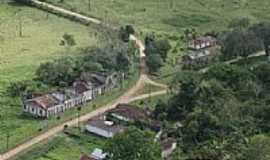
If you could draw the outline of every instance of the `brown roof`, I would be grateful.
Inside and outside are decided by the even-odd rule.
[[[89,90],[89,88],[87,84],[85,82],[81,81],[76,81],[74,84],[74,88],[76,92],[76,93],[81,94]]]
[[[51,107],[55,106],[59,104],[59,101],[55,99],[52,95],[48,94],[43,96],[42,96],[32,99],[28,100],[28,102],[33,103],[46,110],[50,108]]]
[[[95,160],[95,159],[90,157],[86,155],[82,155],[84,156],[81,156],[80,160]]]
[[[162,139],[161,144],[162,150],[166,150],[172,148],[173,144],[177,142],[174,138],[168,138],[163,140]]]
[[[102,115],[100,116],[99,116],[89,120],[87,124],[101,129],[114,133],[114,134],[119,133],[122,131],[123,131],[124,127],[120,125],[116,124],[112,124],[112,125],[105,124],[106,122],[103,117],[105,116]]]
[[[147,111],[147,110],[140,108],[139,107],[127,104],[118,104],[118,106],[114,109],[110,110],[109,113],[113,113],[129,119],[135,121],[140,120],[144,120],[149,119],[150,114],[152,114]]]

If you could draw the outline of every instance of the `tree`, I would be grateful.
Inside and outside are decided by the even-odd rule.
[[[270,88],[270,64],[268,63],[264,63],[262,64],[261,64],[256,67],[255,68],[253,71],[253,72],[262,83],[263,83],[264,87],[269,88]]]
[[[244,153],[243,159],[248,160],[269,160],[270,158],[270,137],[265,135],[257,135],[253,137],[252,137],[249,143],[245,152]]]
[[[242,30],[247,29],[250,25],[250,19],[246,17],[244,18],[239,18],[241,19],[237,18],[232,20],[229,25],[229,28],[233,28],[233,29],[237,28]]]
[[[163,60],[160,55],[156,54],[150,54],[152,55],[148,55],[146,59],[146,63],[150,72],[150,73],[154,73],[158,71],[162,66],[163,64]]]
[[[147,36],[145,40],[146,47],[145,51],[146,55],[149,55],[156,54],[160,55],[164,62],[165,60],[166,62],[167,55],[169,51],[171,48],[171,46],[168,40],[167,39],[163,39],[157,40],[153,37],[151,36]]]
[[[169,103],[168,114],[168,119],[174,120],[178,120],[178,121],[182,120],[186,117],[188,113],[192,112],[194,108],[196,105],[196,100],[198,96],[198,90],[199,92],[198,84],[200,83],[200,79],[196,76],[192,74],[186,77],[190,77],[189,78],[181,79],[180,78],[180,82],[178,82],[179,87],[176,87],[180,90],[170,99]]]
[[[125,54],[121,52],[117,54],[116,60],[117,66],[117,70],[124,72],[128,72],[130,68],[130,62],[129,57]]]
[[[73,35],[65,33],[62,37],[62,39],[60,43],[60,45],[67,46],[67,47],[71,47],[77,44],[76,43],[76,42]]]
[[[249,31],[244,31],[239,29],[235,29],[232,31],[228,31],[230,32],[225,33],[225,37],[222,42],[222,52],[225,59],[232,59],[239,56],[246,57],[262,49],[262,42],[253,32]]]
[[[59,59],[52,62],[48,62],[40,65],[36,72],[37,79],[44,83],[49,85],[60,86],[69,86],[75,79],[75,78],[79,76],[79,74],[80,73],[76,72],[76,62],[74,59],[70,58],[61,58],[63,59]]]
[[[161,160],[161,151],[160,147],[158,143],[154,142],[154,134],[148,131],[144,131],[131,127],[133,128],[128,128],[127,131],[121,134],[117,135],[112,139],[105,145],[105,150],[109,153],[110,153],[108,157],[109,160]]]
[[[250,27],[249,30],[255,33],[257,36],[258,37],[263,41],[264,48],[267,56],[270,56],[270,23],[260,23],[256,24]]]
[[[127,26],[121,27],[119,32],[120,34],[120,38],[125,42],[129,42],[129,39],[130,35],[135,34],[135,28],[134,30],[133,26],[129,25],[125,25]]]

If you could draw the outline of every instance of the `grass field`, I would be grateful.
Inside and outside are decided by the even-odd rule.
[[[268,0],[225,0],[157,0],[90,0],[90,10],[89,8],[89,0],[66,0],[62,2],[58,0],[45,0],[55,4],[99,18],[105,21],[113,22],[119,24],[131,24],[143,31],[153,32],[153,31],[165,33],[172,35],[181,32],[185,28],[192,27],[201,29],[198,31],[220,30],[224,28],[232,18],[249,17],[254,21],[261,20],[266,20],[270,18],[270,15],[268,14],[270,3]]]
[[[45,0],[48,2],[82,13],[99,18],[108,23],[122,25],[129,24],[133,25],[141,36],[142,37],[147,33],[155,32],[158,35],[169,39],[175,52],[172,51],[169,55],[168,60],[160,71],[160,75],[163,76],[169,73],[173,73],[177,70],[176,65],[178,57],[184,53],[184,52],[180,50],[184,45],[180,38],[186,28],[195,28],[199,34],[203,34],[206,32],[224,30],[232,19],[244,17],[249,17],[253,22],[262,21],[268,21],[270,18],[269,12],[270,4],[270,0],[89,0],[66,0],[62,2],[59,0]],[[161,80],[164,82],[168,82],[169,78]]]
[[[4,151],[7,147],[6,140],[8,130],[10,134],[9,148],[21,142],[28,137],[37,132],[38,128],[42,126],[44,122],[21,116],[21,105],[19,100],[5,96],[4,91],[10,82],[20,80],[33,78],[34,73],[39,64],[62,56],[72,55],[74,49],[94,45],[95,45],[96,41],[94,36],[89,36],[95,31],[92,29],[69,21],[47,13],[31,8],[7,4],[1,1],[0,4],[0,97],[0,152]],[[67,48],[59,45],[61,38],[66,33],[74,35],[77,45],[69,49],[70,53],[67,53]],[[22,28],[22,37],[19,36],[19,28],[21,22]]]

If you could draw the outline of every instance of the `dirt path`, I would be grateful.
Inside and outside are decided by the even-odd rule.
[[[101,24],[103,23],[99,20],[95,18],[90,17],[74,12],[71,11],[54,5],[52,5],[48,3],[39,1],[40,0],[31,0],[32,5],[41,9],[46,10],[49,12],[56,13],[56,12],[59,13],[63,13],[61,14],[66,15],[70,18],[73,17],[77,17],[82,23],[83,21],[92,23],[100,25]]]

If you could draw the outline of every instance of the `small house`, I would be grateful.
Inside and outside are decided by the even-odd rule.
[[[205,36],[203,37],[199,37],[194,39],[190,41],[189,40],[188,47],[190,49],[197,50],[206,48],[211,47],[213,47],[217,45],[217,39],[213,37],[209,36]]]
[[[147,109],[140,108],[136,106],[128,104],[118,104],[115,108],[109,111],[108,110],[107,117],[112,121],[125,125],[133,124],[137,125],[137,127],[147,128],[152,130],[156,132],[160,131],[161,127],[161,123],[158,121],[152,119],[152,111],[151,111]]]
[[[210,47],[210,48],[193,51],[189,51],[188,54],[184,55],[181,60],[181,65],[182,63],[183,68],[191,68],[204,66],[210,63],[211,62],[213,62],[219,58],[220,52],[219,47]]]
[[[152,113],[146,110],[133,105],[127,104],[118,104],[116,107],[108,112],[108,115],[112,118],[116,119],[120,121],[129,122],[133,123],[137,121],[141,121],[148,120],[151,114]]]
[[[107,154],[108,153],[104,153],[102,149],[99,149],[98,148],[94,149],[94,151],[90,154],[92,155],[82,155],[80,159],[81,160],[104,160],[106,158]]]
[[[31,99],[25,101],[23,107],[23,111],[32,115],[36,117],[42,117],[46,118],[52,115],[56,115],[59,112],[63,110],[64,106],[55,98],[50,94],[46,94],[46,95],[41,96]]]
[[[102,149],[97,148],[95,149],[94,150],[91,154],[90,157],[96,160],[104,160],[106,158],[107,154],[108,153],[104,153]]]
[[[115,136],[115,135],[124,131],[124,127],[120,125],[116,124],[115,123],[111,121],[107,121],[105,117],[106,116],[100,116],[95,118],[94,118],[88,121],[86,125],[86,130],[91,133],[107,138],[111,138]]]
[[[175,139],[171,138],[167,138],[161,141],[162,154],[162,158],[166,159],[171,156],[171,155],[176,148],[177,146],[177,141]]]

